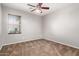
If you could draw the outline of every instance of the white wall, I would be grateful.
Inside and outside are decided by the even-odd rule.
[[[2,29],[3,34],[2,32],[3,40],[1,41],[5,42],[2,44],[13,44],[14,43],[27,41],[31,40],[38,39],[42,38],[42,34],[40,33],[42,33],[41,28],[41,17],[35,15],[29,14],[30,13],[20,11],[6,7],[3,6],[2,10],[3,8],[3,13],[2,17],[3,15],[2,27],[3,31]],[[22,34],[8,34],[8,14],[12,14],[21,16],[21,30]]]
[[[0,6],[0,49],[1,47],[2,42],[1,39],[2,41],[1,34],[1,24],[2,16],[2,12],[1,3]]]
[[[2,18],[1,14],[2,16],[1,11],[1,3],[0,6],[0,36],[1,34],[1,16]]]
[[[50,14],[46,16],[44,16],[44,38],[55,41],[61,43],[72,46],[78,48],[79,48],[79,4],[71,4],[71,5],[65,8],[63,8],[59,10],[57,10],[51,14]]]

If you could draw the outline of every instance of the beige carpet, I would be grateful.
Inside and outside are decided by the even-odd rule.
[[[0,52],[0,55],[4,55],[15,56],[75,56],[79,55],[79,49],[77,49],[67,46],[57,43],[43,39],[38,39],[40,40],[36,40],[25,42],[23,42],[15,44],[7,45],[3,46]]]

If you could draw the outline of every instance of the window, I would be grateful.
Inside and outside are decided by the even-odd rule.
[[[21,16],[14,15],[8,14],[8,34],[20,34],[21,32],[21,27],[20,29],[21,25]]]

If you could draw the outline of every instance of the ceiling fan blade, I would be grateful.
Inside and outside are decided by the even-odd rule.
[[[49,9],[49,7],[40,7],[43,9]]]
[[[30,4],[26,4],[29,6],[36,7],[36,6]]]
[[[36,10],[37,9],[33,9],[33,10],[30,11],[32,12]]]

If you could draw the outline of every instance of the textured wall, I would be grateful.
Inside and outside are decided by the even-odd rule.
[[[2,51],[1,49],[1,53],[3,53],[3,55],[7,55],[18,56],[72,56],[79,55],[79,49],[77,49],[67,46],[57,43],[53,42],[54,41],[50,41],[43,39],[38,39],[40,40],[36,40],[25,42],[15,44],[7,45],[3,46]]]

